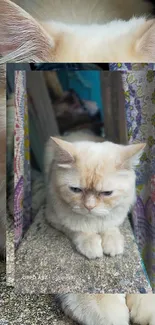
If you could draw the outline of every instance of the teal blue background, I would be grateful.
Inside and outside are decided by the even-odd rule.
[[[70,89],[74,89],[81,99],[87,100],[94,101],[96,102],[99,109],[100,109],[102,120],[103,118],[103,113],[104,113],[101,95],[100,80],[100,71],[89,70],[80,70],[78,71],[72,71],[74,72],[66,71],[58,71],[58,76],[64,91],[67,91],[70,87]]]

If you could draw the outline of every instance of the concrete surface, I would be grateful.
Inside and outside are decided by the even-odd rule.
[[[55,302],[54,295],[27,295],[15,294],[13,288],[6,286],[5,271],[5,265],[0,262],[0,325],[77,325],[77,324],[64,315],[59,307]]]
[[[61,311],[59,307],[54,300],[54,296],[50,295],[24,295],[18,294],[18,295],[14,293],[13,288],[6,286],[5,277],[5,268],[4,264],[0,263],[0,325],[76,325],[73,321],[67,318]]]
[[[151,290],[150,286],[142,269],[139,253],[133,235],[128,219],[126,220],[121,230],[125,237],[126,241],[124,256],[111,257],[103,256],[103,258],[89,261],[74,250],[70,242],[65,236],[49,226],[44,220],[43,208],[37,215],[34,222],[31,226],[16,253],[15,274],[15,288],[17,293],[33,293],[37,294],[42,293],[44,294],[73,292],[106,293],[122,293],[147,292]]]

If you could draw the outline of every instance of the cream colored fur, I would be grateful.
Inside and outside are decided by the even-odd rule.
[[[129,312],[125,302],[125,295],[113,294],[108,294],[104,295],[102,294],[98,295],[98,294],[94,295],[88,294],[67,294],[61,296],[62,308],[66,314],[73,319],[81,324],[86,325],[129,325]]]
[[[106,24],[102,25],[93,24],[89,26],[83,25],[68,25],[48,21],[48,22],[42,24],[45,29],[53,39],[55,44],[54,48],[56,60],[58,62],[155,62],[155,49],[154,45],[155,37],[155,20],[148,20],[144,17],[138,18],[133,17],[129,21],[121,20],[114,20]]]
[[[55,62],[151,62],[155,61],[155,20],[151,19],[147,20],[148,12],[151,11],[151,6],[148,2],[139,1],[107,0],[95,2],[91,0],[90,7],[87,0],[84,3],[84,10],[82,5],[77,8],[71,6],[69,12],[69,2],[63,2],[62,12],[60,9],[60,2],[55,1],[51,11],[51,16],[43,20],[42,17],[36,21],[22,9],[8,0],[0,0],[1,15],[0,16],[0,44],[2,59],[0,59],[0,64],[12,60],[20,61]],[[29,9],[30,1],[22,6],[30,11],[35,16],[33,8],[34,4]],[[141,16],[138,18],[132,18],[134,15]],[[41,10],[44,9],[39,1]]]
[[[143,295],[137,294],[133,294],[131,295],[127,295],[127,304],[130,311],[130,316],[133,321],[138,324],[143,325],[154,325],[155,323],[155,294],[147,294]]]
[[[62,303],[62,308],[67,315],[73,319],[81,324],[86,325],[129,325],[129,318],[131,318],[134,324],[145,325],[155,325],[155,295],[151,294],[132,294],[134,295],[127,294],[125,300],[125,295],[117,294],[98,294],[94,295],[88,294],[67,294],[65,295],[59,295]]]
[[[110,142],[92,142],[92,135],[89,142],[89,135],[83,135],[83,140],[79,141],[82,133],[76,142],[76,136],[72,134],[66,138],[61,139],[53,138],[48,141],[45,152],[45,171],[47,183],[47,201],[46,218],[51,225],[65,233],[73,242],[77,250],[87,258],[92,259],[102,257],[103,253],[113,256],[123,253],[124,247],[124,239],[119,230],[119,226],[123,223],[136,198],[135,183],[135,176],[134,167],[137,163],[145,145],[141,144],[126,146],[117,145]],[[83,189],[80,193],[74,193],[70,187],[74,187]],[[106,196],[103,191],[113,191],[112,195]]]

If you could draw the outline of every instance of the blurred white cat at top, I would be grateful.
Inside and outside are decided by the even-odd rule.
[[[152,15],[153,10],[153,6],[150,1],[136,0],[117,0],[79,1],[65,1],[59,0],[55,1],[15,0],[16,6],[11,0],[0,0],[0,52],[1,58],[0,63],[4,63],[9,61],[54,62],[155,62],[155,20]],[[27,13],[28,11],[32,16]]]

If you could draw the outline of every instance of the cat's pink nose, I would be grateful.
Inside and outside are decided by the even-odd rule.
[[[90,212],[94,207],[95,209],[95,205],[94,204],[90,205],[92,204],[84,204],[85,208]]]

